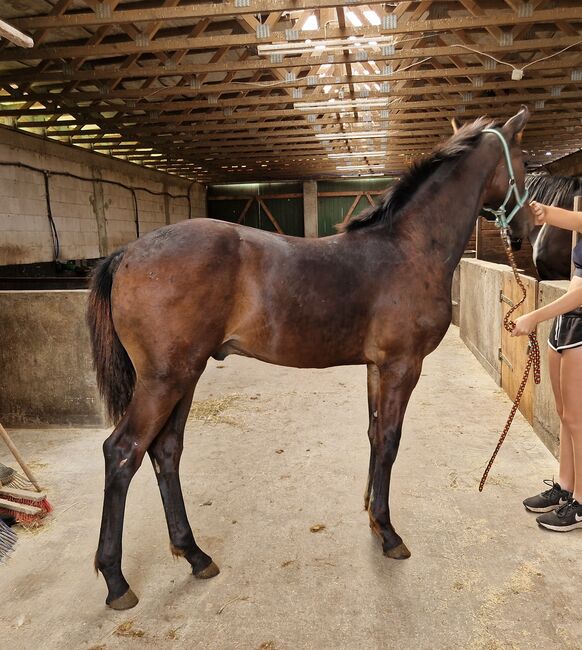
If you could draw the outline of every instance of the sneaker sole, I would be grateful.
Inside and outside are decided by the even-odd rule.
[[[539,526],[556,532],[568,532],[578,528],[582,528],[582,522],[578,522],[570,525],[564,526],[557,526],[540,522],[537,522]]]
[[[540,513],[544,513],[553,511],[559,508],[559,507],[564,504],[559,504],[548,506],[537,508],[529,506],[524,504],[525,509],[531,512]]]

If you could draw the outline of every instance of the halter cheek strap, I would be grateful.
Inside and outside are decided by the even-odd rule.
[[[527,188],[524,189],[524,194],[520,196],[511,160],[511,156],[507,142],[500,130],[493,128],[485,128],[482,132],[495,134],[501,142],[507,165],[509,177],[508,188],[505,199],[498,209],[482,208],[486,211],[489,212],[495,216],[495,225],[501,229],[506,229],[514,217],[527,201],[529,194]],[[506,207],[513,193],[516,204],[508,216],[506,213]]]

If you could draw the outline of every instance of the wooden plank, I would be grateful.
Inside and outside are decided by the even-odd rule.
[[[142,67],[137,65],[132,65],[122,70],[115,66],[84,70],[74,70],[66,76],[67,80],[80,81],[106,80],[119,77],[122,72],[124,78],[139,78],[184,76],[196,74],[255,70],[268,70],[311,66],[314,58],[309,55],[284,59],[280,62],[273,62],[269,60],[257,59],[211,63],[185,63],[174,68],[155,66]],[[499,75],[499,70],[476,65],[459,67],[451,67],[422,70],[422,79],[445,79],[457,77]],[[22,68],[0,76],[0,82],[10,83],[25,81],[63,81],[63,70],[54,71],[34,68]],[[534,63],[528,69],[529,75],[533,72],[570,69],[580,64],[580,55],[568,56],[564,53],[564,58],[560,57]],[[396,70],[391,76],[391,82],[417,80],[419,75],[417,70]],[[348,55],[344,62],[354,63],[359,61],[355,52]],[[376,63],[391,60],[391,56],[374,56]]]
[[[84,26],[113,25],[124,23],[136,24],[142,22],[195,19],[210,16],[231,16],[325,8],[337,7],[337,0],[254,0],[247,6],[236,6],[231,2],[210,3],[182,6],[119,10],[102,16],[92,12],[69,14],[62,16],[57,20],[50,16],[39,16],[23,18],[12,21],[23,28],[31,29],[48,28],[57,28],[61,29]],[[395,28],[381,31],[392,34],[406,34],[445,30],[476,29],[506,25],[527,25],[538,22],[575,21],[582,18],[582,10],[578,6],[535,11],[529,16],[520,16],[512,11],[497,11],[477,16],[465,16],[452,18],[399,21]],[[370,0],[350,0],[349,6],[370,4]],[[320,30],[314,30],[309,33],[321,38],[326,37],[318,34]]]
[[[262,198],[257,196],[256,199],[259,204],[263,209],[267,215],[267,216],[279,234],[284,234],[284,233],[279,224],[275,218],[272,214],[267,206],[262,199]]]
[[[34,47],[34,42],[32,38],[22,32],[6,22],[0,19],[0,37],[4,38],[19,47],[30,48]]]
[[[133,41],[105,43],[92,46],[84,45],[52,46],[0,52],[0,61],[15,60],[33,60],[66,59],[90,57],[112,57],[129,54],[137,54],[184,50],[218,49],[223,46],[236,47],[254,46],[285,41],[284,32],[272,32],[268,38],[258,40],[255,34],[243,34],[220,36],[206,36],[195,38],[182,37],[162,38],[153,40],[146,45],[137,43]],[[536,52],[540,49],[549,48],[562,48],[576,45],[580,41],[579,36],[559,36],[550,38],[538,38],[515,41],[509,45],[500,45],[493,43],[481,46],[486,54],[505,54],[515,52]],[[344,29],[332,28],[309,33],[312,39],[328,39],[345,38],[351,36],[373,39],[386,34],[383,29],[375,27],[349,28]],[[418,48],[414,50],[414,58],[453,56],[467,53],[457,46],[445,46]],[[386,58],[395,59],[411,59],[411,51],[399,49]],[[312,58],[311,65],[321,65],[329,62],[329,54]],[[425,21],[419,21],[416,31],[421,32],[425,30]],[[343,56],[334,56],[334,62],[343,63]]]
[[[252,205],[254,201],[255,197],[249,197],[242,211],[237,220],[239,224],[243,223],[247,213]]]
[[[0,486],[0,496],[11,497],[15,499],[24,499],[29,500],[35,502],[43,501],[47,496],[45,492],[39,492],[27,490],[23,490],[9,487],[5,486]]]
[[[318,191],[317,197],[352,197],[357,195],[358,193],[354,191]],[[370,190],[366,193],[374,196],[378,196],[384,194],[385,190]]]
[[[254,90],[265,89],[265,82],[261,81],[254,83],[246,79],[229,83],[213,83],[194,88],[187,86],[157,88],[155,92],[156,102],[146,101],[138,101],[130,106],[120,104],[115,106],[126,112],[136,112],[144,110],[164,110],[167,106],[175,110],[187,108],[193,102],[163,102],[161,98],[171,98],[177,95],[181,97],[191,97],[204,96],[205,107],[208,103],[207,96],[225,93],[240,93],[243,89]],[[537,77],[525,79],[521,81],[512,81],[509,77],[505,80],[485,83],[479,88],[479,93],[491,90],[504,90],[549,88],[571,84],[571,77],[569,76],[542,78]],[[476,91],[472,83],[442,85],[413,87],[392,87],[389,93],[390,97],[409,97],[468,93]],[[370,76],[354,75],[317,76],[316,84],[305,78],[282,82],[277,85],[277,89],[314,88],[321,86],[344,86],[350,83],[359,84],[370,83]],[[97,102],[109,102],[113,99],[129,99],[142,100],[147,93],[143,88],[123,89],[108,91],[105,96],[100,91],[76,91],[69,94],[70,98],[80,102],[92,101]],[[54,93],[48,92],[42,93],[36,92],[34,97],[39,102],[55,99]],[[10,98],[15,101],[29,101],[31,96],[15,91]],[[391,75],[377,74],[372,78],[375,83],[393,80]],[[386,97],[387,93],[370,91],[369,98],[379,98]],[[315,91],[299,100],[308,103],[310,95],[316,95]],[[113,108],[110,104],[106,104],[108,111]]]
[[[502,333],[501,339],[502,343],[501,385],[511,399],[514,399],[522,379],[528,357],[527,353],[529,341],[528,337],[511,337],[501,323]],[[536,309],[537,305],[537,279],[522,275],[521,278],[524,283],[527,293],[526,303],[512,314],[512,321],[524,314]],[[533,377],[529,377],[528,383],[524,391],[519,410],[529,422],[533,424],[534,400],[534,386]],[[522,298],[522,293],[511,272],[506,271],[503,278],[503,295],[506,299],[514,304]],[[503,302],[503,316],[509,311],[511,305]]]
[[[31,506],[24,504],[4,499],[0,499],[0,509],[6,509],[32,516],[37,516],[42,514],[43,510],[35,506]]]
[[[167,128],[173,123],[200,125],[220,119],[224,123],[235,123],[241,120],[249,120],[248,124],[263,124],[268,118],[297,118],[297,111],[292,108],[287,109],[252,111],[236,111],[231,117],[227,117],[221,112],[208,110],[194,115],[162,115],[158,121],[164,124],[153,127],[158,130]],[[572,113],[582,108],[582,101],[574,102],[563,102],[558,98],[548,98],[543,109],[536,109],[536,113],[530,117],[527,124],[532,124],[541,118],[547,119],[550,114],[557,119],[564,116],[572,117]],[[434,118],[450,119],[458,116],[453,107],[441,106],[440,110],[430,111],[428,106],[421,106],[425,110],[421,113],[416,113],[390,114],[389,120],[390,124],[414,121],[418,122]],[[141,123],[150,127],[154,121],[150,115],[121,115],[114,118],[101,119],[102,130],[109,133],[118,128],[140,128]],[[22,119],[18,123],[19,127],[42,128],[85,124],[86,120],[81,121],[72,116],[68,119],[57,118],[45,120],[41,123]],[[508,104],[495,108],[489,108],[486,112],[491,117],[507,117],[512,108],[507,97]],[[468,108],[463,115],[467,119],[483,116],[484,108]],[[408,111],[410,105],[404,103],[398,109]],[[447,131],[450,135],[450,123]]]
[[[255,197],[251,197],[247,194],[245,195],[222,195],[208,196],[207,199],[209,201],[225,201],[253,199]],[[265,200],[272,199],[294,199],[303,197],[303,193],[288,193],[284,194],[261,194],[261,198]]]
[[[496,84],[505,89],[516,88],[521,94],[504,95],[485,97],[475,94],[469,100],[457,97],[460,92],[475,92],[472,84],[422,86],[411,88],[393,88],[388,95],[380,91],[370,91],[366,99],[354,99],[356,109],[365,110],[367,100],[385,100],[387,109],[396,107],[389,97],[399,97],[408,100],[401,105],[396,104],[397,108],[414,108],[480,105],[485,112],[486,105],[505,104],[509,102],[533,102],[539,100],[550,101],[547,92],[523,93],[526,88],[537,89],[546,86],[565,85],[572,82],[568,76],[557,80],[541,81],[537,79],[530,79],[520,86],[515,82],[507,81]],[[166,97],[166,101],[137,101],[133,104],[111,104],[111,99],[143,99],[144,92],[143,88],[126,89],[108,92],[105,96],[101,93],[76,91],[67,94],[68,99],[80,102],[94,101],[90,106],[75,106],[75,113],[94,113],[98,111],[116,111],[129,114],[144,111],[193,110],[198,108],[207,110],[213,105],[208,103],[208,96],[242,91],[240,83],[204,87],[200,89],[183,86],[176,88],[166,88],[155,93],[157,98]],[[296,101],[287,95],[278,95],[220,98],[220,108],[244,106],[274,106],[280,104],[291,104],[295,113],[300,109],[302,116],[311,113],[338,113],[337,107],[324,101],[316,90]],[[70,114],[71,106],[52,105],[55,100],[54,93],[37,93],[33,97],[36,101],[47,106],[43,109],[3,109],[2,114],[6,116],[35,115],[51,115]],[[564,90],[556,100],[580,98],[580,90]],[[308,87],[308,81],[294,81],[281,85],[282,89],[290,90],[295,87]],[[11,101],[30,101],[31,96],[13,91]],[[427,99],[412,101],[407,98],[438,95],[440,99]],[[314,103],[318,105],[312,108],[295,108],[295,104]],[[171,100],[175,95],[196,97],[189,100]],[[261,84],[243,83],[249,86],[248,90],[259,90]],[[369,77],[361,77],[361,81],[353,79],[353,83],[366,83],[370,81]],[[343,77],[337,84],[341,86],[348,83],[348,77]],[[378,74],[378,82],[391,78]],[[381,110],[378,105],[370,110]]]

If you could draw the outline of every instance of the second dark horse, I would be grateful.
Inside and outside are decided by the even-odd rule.
[[[210,578],[218,573],[218,567],[196,543],[187,517],[179,480],[179,467],[185,424],[197,383],[210,357],[221,359],[230,354],[240,354],[283,366],[319,368],[347,364],[366,364],[368,369],[370,464],[365,499],[371,528],[380,538],[385,556],[402,559],[411,555],[390,522],[389,493],[391,472],[398,450],[405,409],[420,375],[423,358],[437,347],[451,322],[451,280],[484,203],[497,208],[507,193],[508,174],[501,143],[495,134],[481,132],[491,124],[482,119],[467,125],[424,160],[413,167],[386,195],[380,205],[346,222],[341,234],[314,240],[282,236],[205,218],[184,222],[152,232],[106,258],[94,276],[88,314],[98,383],[117,427],[103,445],[106,465],[103,516],[95,563],[108,585],[107,603],[114,609],[130,608],[138,602],[122,573],[122,534],[126,496],[130,482],[147,452],[154,466],[166,514],[173,553],[186,558],[197,578]],[[529,114],[525,106],[499,129],[509,146],[518,186],[523,193],[524,172],[519,139]]]

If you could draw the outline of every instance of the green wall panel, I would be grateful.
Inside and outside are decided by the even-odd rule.
[[[236,222],[245,206],[246,199],[238,197],[262,197],[266,195],[297,194],[302,195],[296,198],[267,198],[262,200],[277,221],[285,234],[297,236],[304,236],[302,183],[274,183],[256,183],[209,186],[207,195],[208,217],[232,222]],[[245,225],[273,232],[277,231],[262,207],[255,200],[247,213],[244,220]],[[233,200],[211,200],[217,196],[227,197],[233,195]]]
[[[379,178],[347,179],[323,181],[318,181],[318,194],[324,192],[351,192],[353,196],[318,197],[318,219],[319,237],[336,234],[336,225],[342,222],[350,208],[357,192],[384,191],[396,180],[390,177]],[[367,197],[362,196],[352,214],[357,214],[370,206]]]

